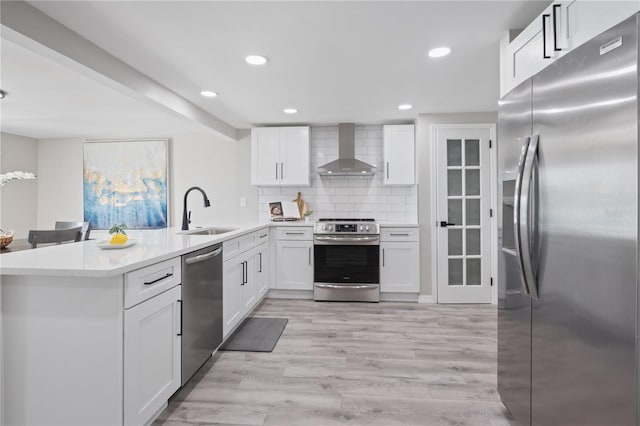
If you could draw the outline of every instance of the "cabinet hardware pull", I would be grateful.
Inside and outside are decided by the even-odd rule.
[[[549,14],[543,14],[542,17],[542,27],[543,47],[543,59],[549,59],[552,57],[547,55],[546,50],[546,23],[545,19],[551,18]]]
[[[180,307],[179,313],[180,321],[180,328],[178,334],[177,332],[177,336],[182,336],[183,331],[182,326],[183,328],[183,301],[181,300],[177,300],[177,304],[178,302]]]
[[[389,162],[387,162],[386,165],[386,169],[387,179],[389,179]]]
[[[346,290],[344,289],[352,290],[357,289],[355,290],[374,289],[378,289],[379,285],[376,284],[372,285],[350,285],[346,286],[342,285],[322,284],[315,283],[315,287],[320,288],[339,289]]]
[[[188,265],[205,261],[209,259],[210,258],[218,256],[222,251],[222,247],[219,248],[211,252],[186,259],[185,262]]]
[[[242,287],[245,283],[245,262],[241,262],[242,270],[242,278],[241,285]]]
[[[407,233],[390,233],[390,236],[409,236],[409,234]]]
[[[280,163],[281,165],[280,169],[281,173],[280,172],[281,179],[285,179],[284,178],[283,163]]]
[[[304,233],[302,232],[285,232],[286,235],[304,235]]]
[[[553,29],[554,47],[554,51],[560,51],[563,49],[558,47],[557,42],[557,10],[562,6],[559,4],[554,4],[553,7]]]
[[[259,236],[260,239],[265,238],[269,235],[268,234],[264,234],[264,235]]]
[[[308,248],[309,261],[309,265],[311,265],[311,247]]]
[[[171,273],[167,273],[166,275],[156,279],[149,282],[144,282],[144,285],[151,285],[156,283],[160,281],[170,277],[174,275]]]
[[[385,250],[383,247],[382,252],[382,265],[384,268],[385,264]]]
[[[259,257],[259,268],[258,272],[262,273],[262,253],[258,253]]]
[[[278,179],[278,164],[276,161],[275,166],[275,177],[277,181]]]

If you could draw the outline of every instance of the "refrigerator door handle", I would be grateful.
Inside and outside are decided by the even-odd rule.
[[[538,293],[537,282],[533,267],[531,246],[532,232],[533,228],[532,225],[535,221],[535,215],[532,215],[532,207],[537,208],[535,201],[532,196],[532,188],[533,172],[537,162],[537,151],[539,139],[539,135],[533,135],[528,146],[525,162],[523,169],[520,195],[519,200],[519,212],[518,210],[520,230],[520,254],[522,259],[523,273],[528,284],[528,291],[531,297],[538,299]]]
[[[524,272],[524,264],[521,249],[521,241],[520,210],[520,201],[524,168],[529,146],[532,138],[528,135],[524,140],[519,160],[514,191],[514,207],[513,222],[514,230],[515,248],[517,259],[518,259],[521,281],[527,294],[531,294],[529,289],[529,285]]]

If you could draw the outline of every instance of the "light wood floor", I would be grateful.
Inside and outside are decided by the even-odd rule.
[[[499,398],[496,387],[496,307],[489,305],[424,305],[405,303],[386,303],[374,304],[317,302],[301,300],[266,299],[252,315],[256,316],[289,318],[288,323],[273,353],[218,352],[173,399],[153,425],[220,424],[247,425],[310,426],[353,425],[382,426],[403,425],[509,425],[514,424]]]

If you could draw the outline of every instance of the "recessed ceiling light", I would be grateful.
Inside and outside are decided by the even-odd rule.
[[[429,57],[435,58],[442,57],[448,55],[451,51],[451,49],[447,47],[436,47],[438,48],[431,49],[428,53]]]
[[[201,91],[200,94],[205,97],[217,97],[218,95],[218,93],[213,91],[203,90],[205,91]]]
[[[286,108],[282,111],[287,114],[294,114],[298,112],[298,110],[294,108]]]
[[[268,58],[264,56],[258,55],[250,55],[245,58],[246,62],[252,65],[263,65],[267,63],[268,62]]]
[[[400,110],[408,110],[412,109],[412,105],[410,104],[402,104],[398,106],[399,111]]]

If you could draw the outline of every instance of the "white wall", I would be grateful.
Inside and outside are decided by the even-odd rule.
[[[38,170],[38,216],[37,223],[39,229],[52,229],[57,221],[83,221],[83,186],[82,182],[83,174],[83,139],[48,139],[39,141],[38,146],[39,155]]]
[[[197,193],[190,193],[188,205],[192,212],[192,226],[255,220],[257,207],[257,189],[249,185],[250,179],[250,137],[247,131],[238,142],[229,142],[206,131],[174,135],[170,141],[170,180],[169,187],[170,195],[169,218],[170,226],[180,226],[184,192],[189,186],[199,186],[206,191],[213,205],[204,210],[201,196]],[[39,141],[38,192],[38,208],[37,223],[39,228],[52,228],[56,220],[83,221],[82,175],[83,169],[83,139],[50,139]],[[247,208],[239,208],[240,196],[247,197]]]
[[[431,216],[431,176],[433,144],[431,130],[431,126],[435,124],[463,123],[497,123],[498,116],[496,111],[485,113],[426,114],[420,114],[416,123],[416,136],[417,164],[419,188],[418,193],[418,205],[420,229],[421,284],[421,295],[432,295],[435,283],[432,283],[432,271],[436,263],[435,254],[431,249],[431,240],[435,227],[436,218]]]
[[[39,180],[18,180],[5,184],[0,191],[0,228],[6,231],[16,230],[15,238],[27,238],[29,229],[35,229],[37,224],[37,187]],[[0,172],[5,173],[13,171],[24,171],[38,174],[38,143],[36,139],[5,133],[0,133]]]
[[[257,200],[257,187],[250,186],[250,131],[244,131],[238,142],[228,142],[203,133],[192,133],[175,136],[172,141],[171,156],[173,164],[171,168],[172,184],[171,223],[175,226],[181,226],[184,195],[186,190],[192,186],[199,186],[206,192],[211,202],[211,207],[204,209],[202,195],[195,190],[190,193],[188,199],[188,209],[192,211],[190,227],[225,223],[235,223],[256,220]],[[240,197],[247,197],[247,207],[240,207]]]
[[[274,201],[291,201],[297,197],[297,191],[301,192],[303,200],[307,203],[308,209],[313,211],[312,219],[337,217],[354,218],[373,218],[380,222],[410,223],[415,224],[418,220],[417,186],[383,186],[383,127],[379,125],[357,125],[355,129],[355,158],[375,165],[378,171],[374,176],[329,177],[316,174],[316,168],[338,158],[338,126],[323,126],[311,127],[311,187],[260,187],[258,211],[260,220],[269,220],[268,203]]]

